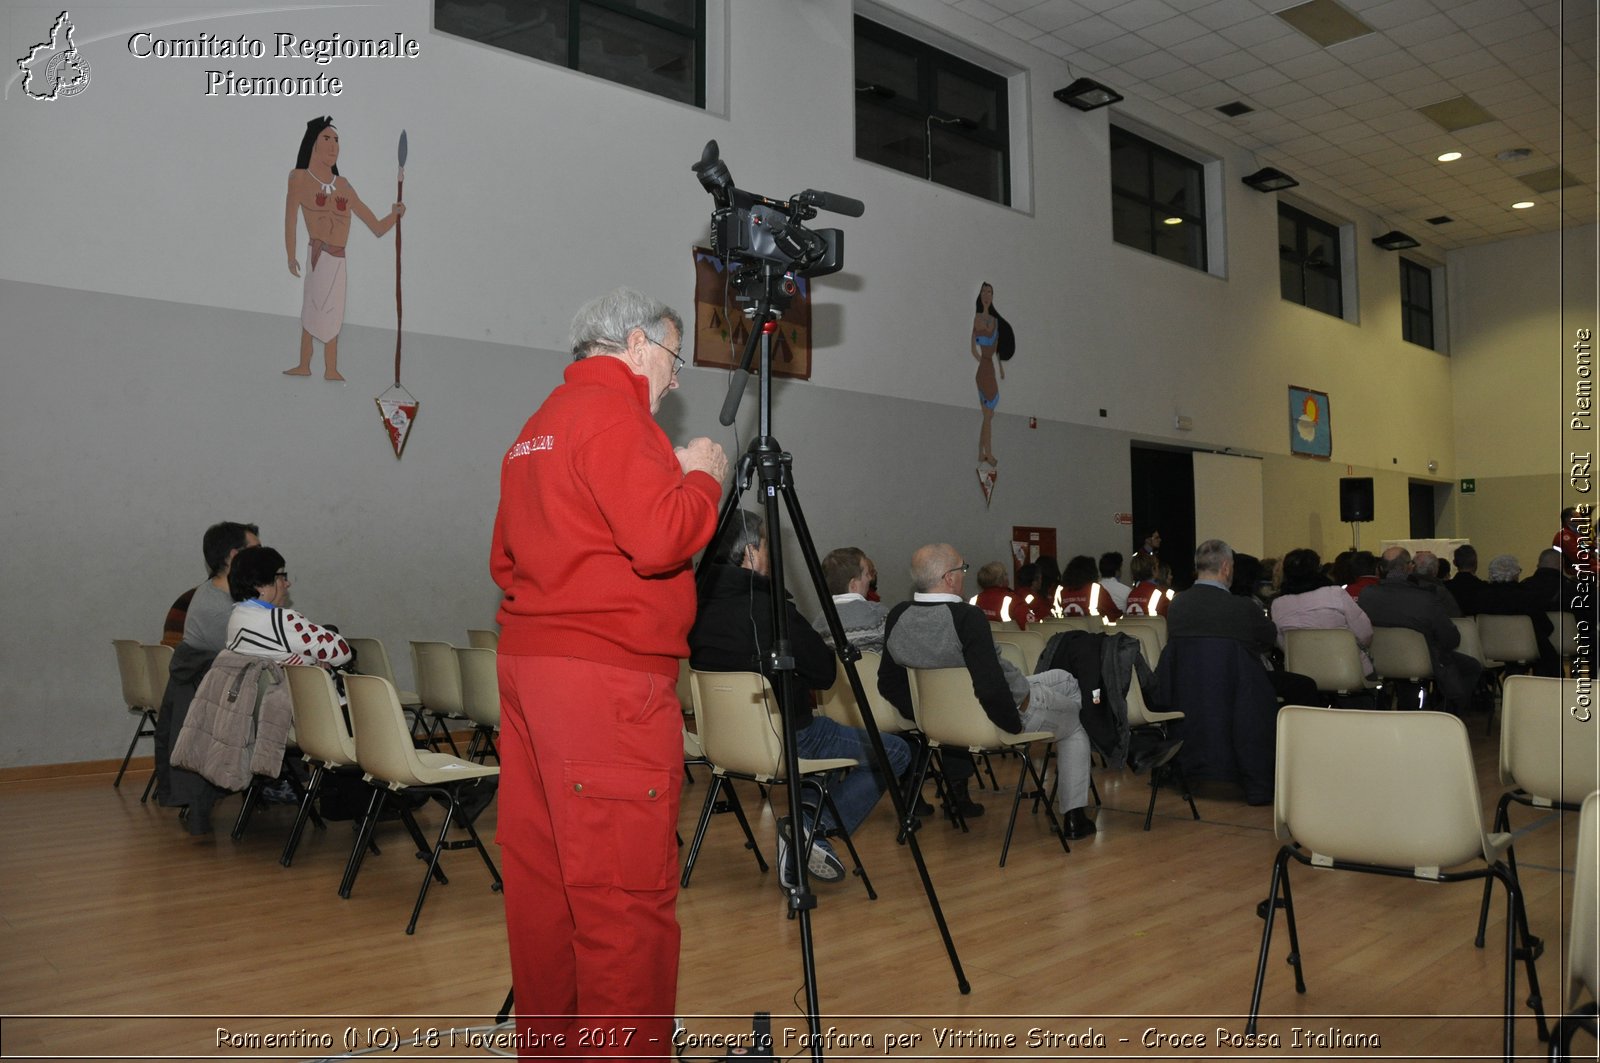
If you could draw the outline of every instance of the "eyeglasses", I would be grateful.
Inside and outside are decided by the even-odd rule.
[[[685,359],[677,352],[663,344],[645,335],[647,341],[659,347],[668,353],[672,357],[673,361],[671,372],[672,376],[676,376],[686,363]]]
[[[947,576],[954,573],[966,573],[970,568],[970,562],[964,562],[957,567],[945,571],[944,576]]]
[[[283,571],[275,573],[275,579],[287,581],[289,580],[289,573],[286,571]]]

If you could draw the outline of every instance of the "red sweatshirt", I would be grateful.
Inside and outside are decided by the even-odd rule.
[[[691,557],[707,544],[715,528],[722,485],[704,472],[683,474],[671,444],[650,413],[647,382],[614,357],[593,356],[571,364],[560,385],[529,420],[502,461],[500,504],[494,528],[490,562],[492,576],[502,590],[500,653],[569,656],[677,678],[679,660],[688,656],[687,635],[697,611]]]

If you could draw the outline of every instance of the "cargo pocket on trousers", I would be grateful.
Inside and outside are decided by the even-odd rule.
[[[563,881],[573,886],[612,886],[628,890],[657,890],[665,888],[675,872],[675,802],[671,800],[672,771],[654,767],[594,761],[567,761],[564,766],[564,780],[573,844],[562,848]]]

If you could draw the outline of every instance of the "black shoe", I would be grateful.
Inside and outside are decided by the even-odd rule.
[[[935,811],[934,806],[919,796],[915,802],[913,810],[914,815],[921,817],[928,817],[933,815]]]
[[[947,802],[963,820],[981,817],[984,813],[984,807],[971,799],[966,783],[949,785],[946,797]]]
[[[1070,841],[1091,836],[1097,832],[1097,828],[1093,819],[1087,816],[1081,807],[1067,811],[1065,819],[1066,836]]]

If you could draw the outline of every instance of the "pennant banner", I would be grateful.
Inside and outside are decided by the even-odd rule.
[[[976,471],[977,477],[985,499],[986,509],[990,504],[997,477],[997,467],[987,462],[978,463]]]
[[[378,408],[397,460],[402,456],[405,445],[418,413],[420,402],[412,397],[404,400],[379,397],[374,400]]]

